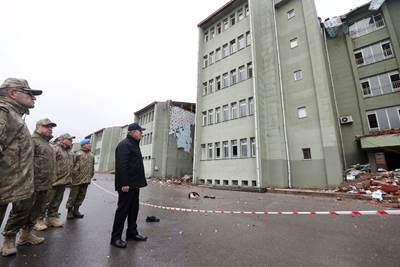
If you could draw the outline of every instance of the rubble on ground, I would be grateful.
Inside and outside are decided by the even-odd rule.
[[[357,194],[361,194],[370,195],[374,199],[379,201],[383,200],[384,196],[392,196],[400,198],[400,169],[396,169],[393,171],[388,171],[384,169],[380,168],[375,173],[371,172],[369,164],[362,165],[358,164],[353,166],[349,169],[345,171],[344,181],[336,190],[336,192],[343,192]]]
[[[152,180],[153,182],[165,185],[165,184],[170,185],[170,184],[181,185],[192,185],[192,176],[188,175],[186,175],[182,177],[172,176],[174,177],[153,177]]]

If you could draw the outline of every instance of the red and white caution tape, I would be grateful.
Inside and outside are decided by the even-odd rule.
[[[354,211],[310,211],[312,212],[306,211],[292,211],[294,212],[286,211],[237,211],[215,210],[207,210],[197,209],[181,208],[164,206],[154,205],[149,203],[145,203],[141,202],[142,205],[155,208],[172,211],[176,211],[194,213],[224,214],[231,214],[254,215],[400,215],[400,210],[383,210],[361,211],[356,210]]]
[[[140,202],[141,205],[164,210],[183,212],[194,213],[219,214],[230,214],[253,215],[400,215],[400,210],[379,210],[361,211],[357,210],[349,211],[291,211],[293,212],[287,211],[237,211],[215,210],[209,210],[197,209],[183,208],[163,206],[151,204],[150,203]],[[105,192],[117,197],[117,194],[108,190],[94,182],[93,184]]]

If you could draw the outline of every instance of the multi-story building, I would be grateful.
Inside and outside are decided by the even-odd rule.
[[[334,105],[331,95],[331,87],[320,24],[317,17],[313,0],[232,0],[211,15],[199,24],[199,54],[195,151],[194,182],[218,186],[239,186],[260,189],[267,187],[333,187],[341,182],[343,164]]]
[[[195,103],[179,102],[169,100],[165,102],[154,102],[135,113],[135,121],[139,123],[145,130],[140,144],[145,168],[146,177],[162,177],[191,175],[193,167],[193,148],[195,113]]]
[[[339,113],[341,131],[345,161],[349,165],[368,161],[367,155],[374,171],[378,167],[390,169],[400,168],[400,130],[386,131],[391,129],[400,128],[400,79],[399,75],[400,59],[400,48],[399,44],[400,30],[400,19],[398,15],[400,8],[400,2],[392,0],[374,1],[354,9],[345,15],[339,17],[339,23],[336,36],[326,38],[328,51],[328,56],[332,74],[333,90],[337,103],[337,109]]]

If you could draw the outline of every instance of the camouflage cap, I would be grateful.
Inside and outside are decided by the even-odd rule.
[[[57,138],[58,141],[66,139],[70,139],[71,140],[75,138],[75,136],[72,136],[68,133],[64,133],[66,134],[63,134],[58,137]]]
[[[42,119],[38,121],[37,120],[36,126],[47,126],[56,127],[57,125],[57,124],[53,122],[49,119],[47,118],[43,118],[45,119]]]
[[[13,78],[7,78],[0,87],[0,91],[2,91],[5,89],[19,89],[27,92],[35,96],[40,95],[42,94],[42,90],[35,90],[30,88],[28,83],[27,80],[23,79]]]

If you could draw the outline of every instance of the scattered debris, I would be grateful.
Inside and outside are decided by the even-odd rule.
[[[188,198],[191,199],[199,199],[200,198],[200,194],[196,192],[191,192],[188,194]]]
[[[169,185],[173,184],[178,185],[192,185],[192,176],[188,175],[186,175],[182,177],[155,177],[151,178],[151,181],[155,183],[158,183],[162,185]]]
[[[379,168],[376,173],[372,173],[371,169],[369,164],[355,164],[350,169],[346,170],[344,175],[345,181],[334,191],[339,192],[344,192],[356,194],[361,194],[370,195],[374,200],[383,201],[384,196],[388,195],[393,196],[400,196],[400,168],[393,171],[388,171],[384,169]],[[397,203],[400,199],[396,199]]]
[[[215,196],[211,196],[205,195],[204,198],[215,199],[216,197]]]
[[[151,223],[152,222],[160,222],[160,219],[154,216],[147,216],[146,221],[147,222]]]

